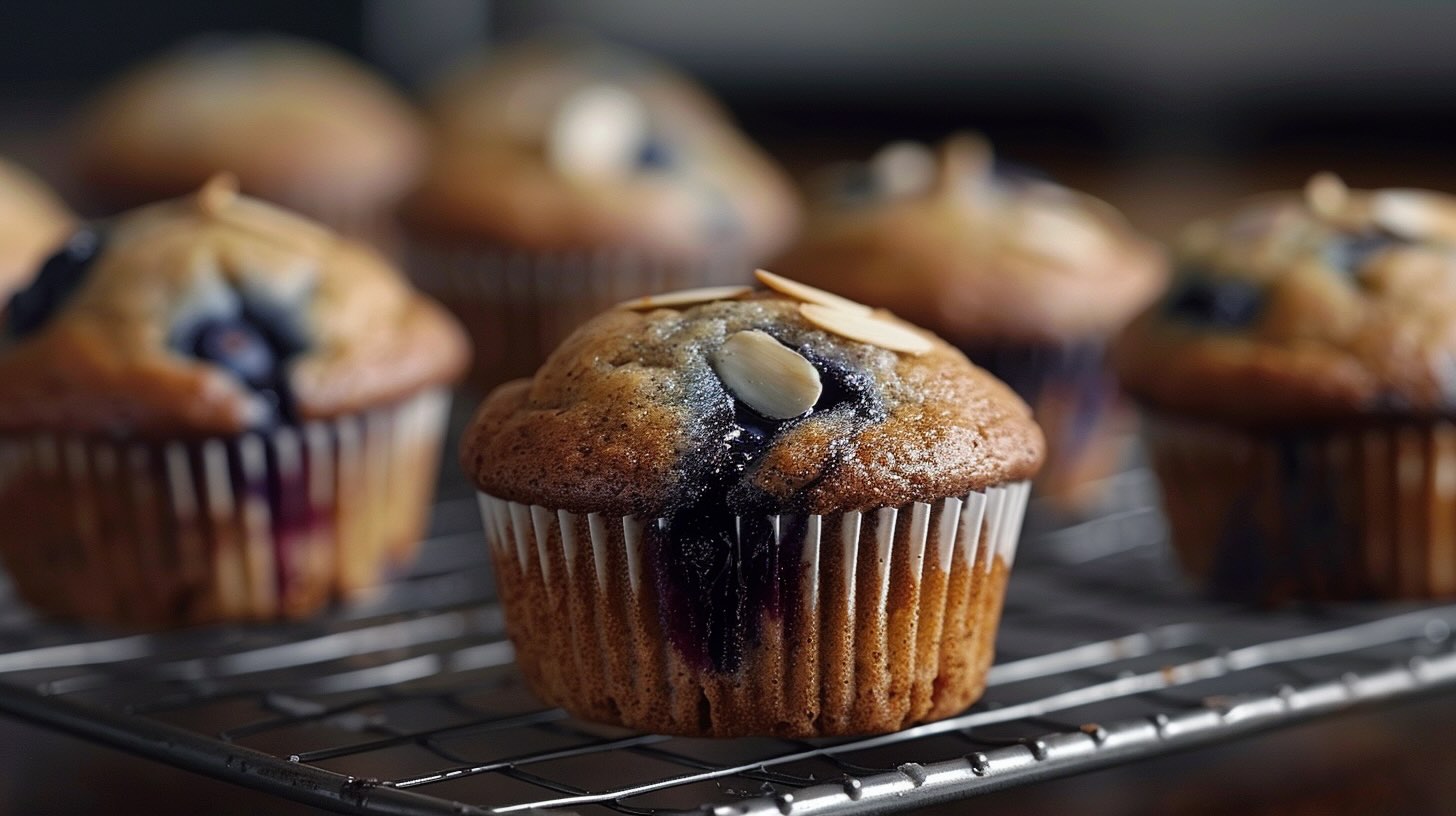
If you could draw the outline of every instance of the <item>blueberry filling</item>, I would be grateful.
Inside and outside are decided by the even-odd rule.
[[[638,168],[644,170],[662,170],[670,168],[675,162],[674,152],[667,142],[658,137],[650,136],[643,141],[636,159]]]
[[[179,352],[213,364],[227,371],[265,400],[272,408],[272,420],[292,423],[298,420],[287,377],[286,360],[307,348],[306,338],[299,327],[287,318],[282,308],[254,299],[245,299],[238,315],[208,316],[174,330],[170,344]]]
[[[285,467],[275,445],[264,445],[264,467],[261,473],[249,475],[242,470],[241,437],[226,441],[229,448],[230,480],[239,495],[262,500],[269,508],[269,522],[273,540],[274,576],[278,595],[285,598],[309,570],[309,547],[317,547],[317,532],[328,528],[333,517],[331,500],[317,504],[311,489],[311,471],[315,464],[309,447],[300,445],[296,451],[297,459]],[[204,466],[200,460],[193,466],[202,474]],[[329,445],[338,444],[331,436]]]
[[[741,666],[747,648],[758,639],[764,617],[784,617],[790,606],[783,601],[797,594],[801,530],[786,529],[797,520],[785,516],[776,540],[771,515],[787,510],[742,481],[745,474],[765,454],[783,431],[818,414],[847,410],[862,421],[871,421],[884,413],[871,376],[798,349],[820,372],[823,391],[817,404],[802,417],[782,421],[765,417],[726,393],[714,407],[710,421],[712,442],[690,455],[686,482],[696,487],[677,504],[662,527],[650,524],[645,537],[662,602],[662,623],[678,652],[696,667],[731,673]]]
[[[1352,276],[1357,275],[1372,257],[1385,250],[1406,241],[1398,236],[1381,231],[1356,233],[1342,233],[1330,242],[1326,250],[1326,262],[1333,268]]]
[[[1165,311],[1169,315],[1204,327],[1218,329],[1235,329],[1248,327],[1258,320],[1264,308],[1264,293],[1262,287],[1255,283],[1235,278],[1217,277],[1196,273],[1184,276],[1165,302]]]
[[[251,324],[235,318],[213,318],[200,324],[193,335],[190,352],[197,358],[211,362],[227,370],[251,387],[257,389],[272,385],[277,363],[272,349],[265,338]]]
[[[1042,183],[1054,183],[1054,178],[1044,170],[1036,166],[1006,159],[998,155],[993,158],[992,176],[996,183],[1006,187],[1017,187],[1037,182]]]
[[[9,304],[8,331],[11,337],[18,339],[30,335],[44,326],[66,300],[84,280],[91,264],[99,254],[104,242],[103,232],[94,227],[85,227],[73,234],[61,248],[46,261],[30,284],[13,295]]]
[[[877,185],[873,174],[868,165],[858,164],[845,167],[834,176],[833,184],[836,195],[846,201],[854,203],[862,203],[872,201],[877,193]]]

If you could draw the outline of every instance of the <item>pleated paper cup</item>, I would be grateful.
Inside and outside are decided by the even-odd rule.
[[[328,421],[222,438],[163,442],[44,434],[0,439],[0,512],[11,527],[0,540],[0,555],[21,596],[39,610],[55,616],[150,628],[228,621],[292,618],[310,615],[333,600],[374,587],[389,567],[411,559],[427,517],[448,410],[448,393],[433,390],[390,407]]]
[[[532,375],[551,352],[578,326],[622,301],[654,293],[710,286],[750,283],[751,267],[737,257],[726,257],[694,264],[664,260],[625,250],[547,253],[476,247],[417,244],[408,249],[408,267],[416,285],[456,313],[471,335],[474,353],[470,383],[483,393],[504,382]]]
[[[524,675],[540,698],[585,718],[653,732],[705,736],[775,735],[805,737],[886,732],[963,711],[984,691],[1006,584],[1031,486],[1018,481],[938,502],[824,515],[739,516],[716,583],[699,593],[683,583],[683,566],[665,520],[575,513],[480,496],[480,502],[508,625]]]
[[[1216,597],[1270,603],[1291,599],[1456,598],[1456,425],[1446,421],[1390,422],[1372,426],[1263,433],[1156,416],[1144,424],[1150,453],[1162,486],[1173,543],[1187,571]]]
[[[1121,393],[1116,378],[1107,365],[1105,344],[1099,339],[1062,344],[1001,342],[962,347],[968,358],[1006,383],[1030,405],[1047,439],[1047,460],[1036,480],[1036,491],[1063,511],[1078,513],[1095,509],[1104,497],[1097,489],[1122,470],[1128,455],[1128,442],[1137,417]]]

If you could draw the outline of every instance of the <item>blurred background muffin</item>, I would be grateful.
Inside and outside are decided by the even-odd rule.
[[[219,176],[195,195],[141,208],[107,223],[80,228],[9,303],[0,366],[0,512],[12,520],[0,554],[22,597],[51,615],[146,627],[300,616],[375,584],[390,565],[408,560],[421,532],[432,491],[448,399],[445,388],[466,365],[466,341],[446,312],[415,294],[376,252],[278,208],[239,195],[231,179]]]
[[[407,220],[417,245],[412,270],[425,287],[459,312],[476,338],[478,379],[483,386],[533,371],[548,351],[578,324],[617,301],[667,289],[744,282],[745,270],[783,248],[797,222],[797,201],[785,175],[735,128],[727,112],[691,81],[648,57],[591,40],[552,37],[502,49],[457,68],[435,87],[430,100],[435,149],[423,185],[408,201]]]
[[[25,284],[48,255],[57,248],[74,229],[75,217],[55,193],[26,169],[0,158],[0,299],[8,299],[11,293]]]
[[[1107,204],[1022,171],[997,166],[984,139],[964,133],[950,138],[936,151],[914,142],[891,143],[864,164],[850,164],[826,175],[801,242],[776,263],[786,274],[893,312],[936,331],[1011,386],[1032,405],[1048,437],[1049,458],[1038,484],[1044,493],[1074,508],[1092,503],[1099,483],[1123,465],[1129,431],[1114,379],[1104,366],[1105,341],[1161,290],[1166,276],[1161,253]]]
[[[82,110],[74,127],[76,169],[98,207],[110,211],[184,193],[218,172],[236,173],[245,192],[296,210],[348,234],[386,245],[395,238],[394,209],[423,168],[425,146],[423,132],[411,104],[367,67],[322,44],[282,36],[216,34],[194,38],[126,72],[99,91]]]
[[[461,463],[479,488],[498,584],[520,665],[538,695],[583,717],[655,732],[708,736],[818,736],[883,732],[962,711],[984,690],[1007,578],[1044,441],[1022,400],[947,344],[889,315],[765,273],[766,290],[691,291],[644,298],[603,314],[573,333],[534,377],[500,386],[484,403],[462,444]]]
[[[1150,453],[1160,478],[1174,543],[1187,569],[1215,595],[1274,602],[1290,598],[1451,597],[1456,588],[1456,430],[1449,418],[1456,407],[1456,197],[1412,189],[1350,190],[1336,177],[1321,173],[1300,193],[1272,194],[1252,199],[1224,215],[1191,225],[1180,243],[1178,277],[1165,299],[1136,320],[1118,342],[1116,360],[1127,387],[1147,410]]]

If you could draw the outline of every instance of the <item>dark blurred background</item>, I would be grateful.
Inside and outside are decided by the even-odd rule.
[[[1359,185],[1456,186],[1451,149],[1456,132],[1456,66],[1449,35],[1456,27],[1456,4],[1426,0],[1380,3],[1369,0],[1223,0],[1125,0],[1093,4],[1067,0],[738,0],[687,4],[678,0],[364,0],[256,0],[191,4],[151,0],[10,0],[0,6],[0,147],[45,171],[57,144],[52,129],[78,97],[114,72],[192,33],[211,30],[277,30],[326,40],[365,58],[406,86],[417,89],[449,61],[484,44],[560,27],[585,29],[658,54],[695,75],[723,97],[752,134],[800,172],[829,159],[860,155],[894,137],[934,138],[967,126],[984,130],[1010,157],[1042,165],[1063,180],[1110,198],[1156,235],[1243,192],[1296,184],[1315,169],[1335,169]]]

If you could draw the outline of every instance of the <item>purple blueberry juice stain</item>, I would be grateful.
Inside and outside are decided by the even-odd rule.
[[[1381,230],[1373,230],[1362,232],[1344,233],[1331,240],[1325,251],[1325,259],[1328,265],[1353,278],[1357,278],[1367,263],[1373,258],[1385,250],[1410,243],[1407,239]]]
[[[236,312],[189,316],[172,327],[168,341],[174,351],[223,369],[253,393],[269,409],[257,432],[266,435],[281,427],[297,427],[298,416],[288,377],[288,360],[309,348],[309,338],[288,308],[240,293]],[[296,461],[285,467],[274,444],[259,436],[264,459],[262,475],[241,473],[241,446],[248,437],[229,440],[232,483],[238,494],[268,504],[278,595],[285,597],[297,583],[303,547],[326,518],[325,509],[312,506],[309,451],[299,442]]]
[[[261,436],[242,436],[227,440],[230,482],[239,506],[248,501],[263,502],[269,509],[269,531],[273,544],[276,589],[280,597],[285,597],[297,583],[303,547],[328,519],[327,508],[313,504],[310,486],[311,473],[308,449],[300,447],[296,461],[291,467],[284,468],[276,447]],[[242,446],[257,441],[264,458],[261,473],[249,474],[244,472]]]
[[[646,550],[661,601],[661,624],[677,652],[694,668],[730,673],[740,668],[748,648],[758,641],[764,619],[785,618],[798,593],[804,518],[745,484],[744,477],[784,430],[816,414],[848,410],[867,421],[884,411],[872,379],[866,374],[798,349],[819,370],[824,390],[818,403],[802,417],[782,421],[766,418],[724,392],[709,418],[713,441],[691,455],[687,482],[696,488],[667,515],[665,526],[649,525],[645,532]],[[780,515],[778,534],[774,532],[774,515]]]
[[[310,487],[312,474],[309,449],[300,445],[295,463],[285,469],[274,446],[268,446],[267,481],[271,512],[271,521],[278,575],[278,588],[281,596],[290,591],[296,581],[304,548],[308,546],[314,535],[321,530],[327,519],[324,508],[315,505]]]
[[[1215,599],[1260,603],[1295,598],[1358,598],[1369,594],[1358,579],[1359,569],[1354,557],[1354,532],[1345,520],[1334,479],[1322,470],[1316,451],[1321,440],[1315,435],[1283,431],[1268,440],[1275,450],[1277,463],[1272,485],[1251,479],[1223,524],[1207,589]],[[1272,490],[1277,492],[1277,526],[1269,529],[1259,510],[1260,497]]]
[[[1184,323],[1208,331],[1238,331],[1254,325],[1262,316],[1266,306],[1266,293],[1262,285],[1253,281],[1212,274],[1207,270],[1196,267],[1185,267],[1163,302],[1163,313]]]

